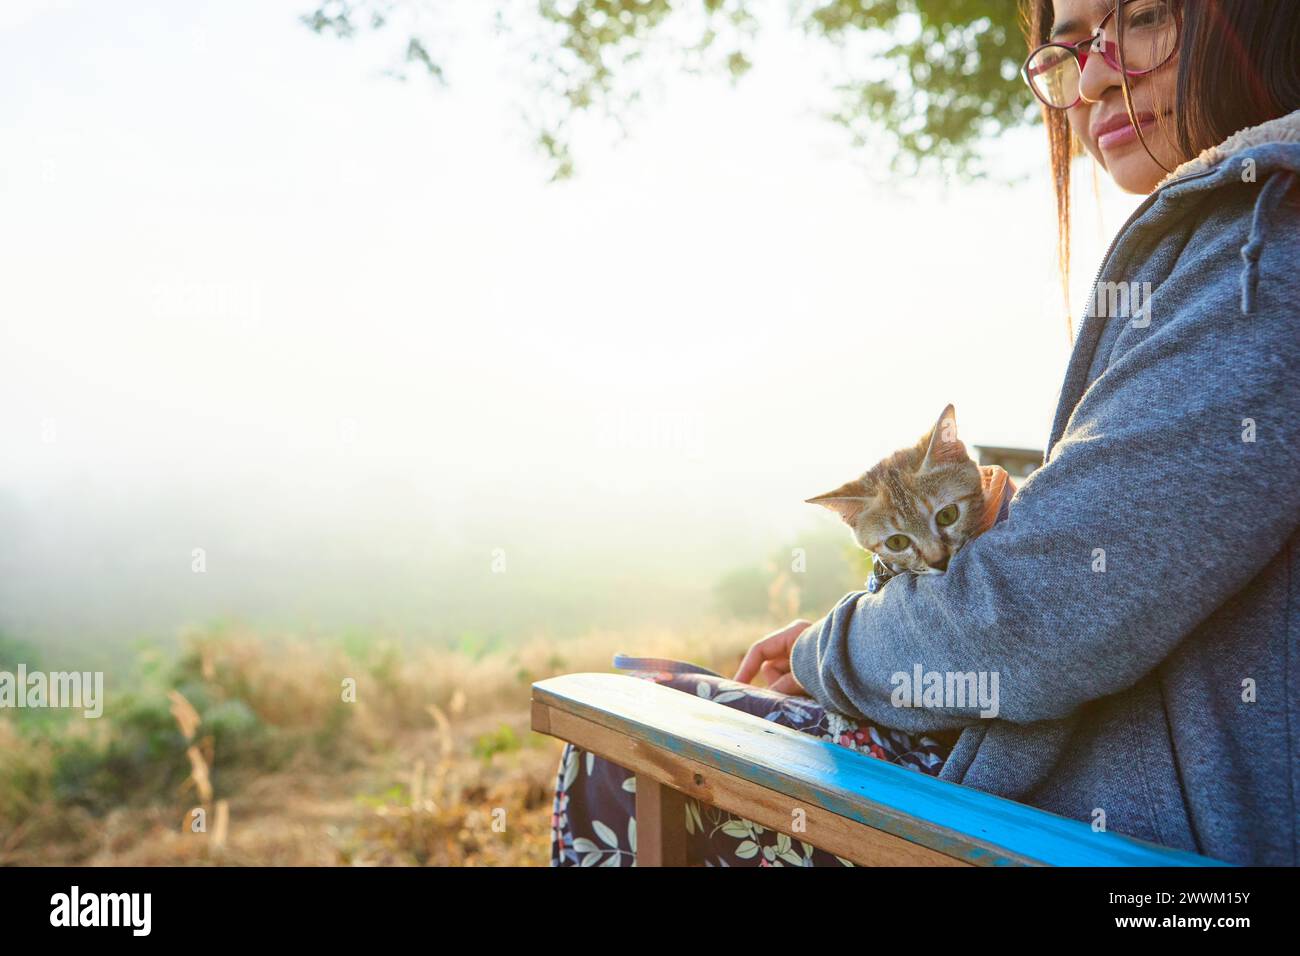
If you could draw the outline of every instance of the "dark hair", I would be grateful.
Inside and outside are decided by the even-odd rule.
[[[1174,140],[1184,162],[1238,131],[1300,109],[1300,4],[1292,0],[1174,0],[1182,19],[1178,51]],[[1070,233],[1070,161],[1081,152],[1081,144],[1073,140],[1065,110],[1044,108],[1058,224],[1057,254],[1064,289],[1068,288]],[[1021,0],[1027,42],[1031,49],[1048,41],[1054,15],[1053,0]],[[1126,105],[1132,115],[1127,76],[1123,78]]]

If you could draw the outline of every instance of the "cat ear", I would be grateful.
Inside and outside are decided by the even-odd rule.
[[[832,491],[806,500],[806,503],[819,504],[835,512],[851,527],[868,503],[867,490],[861,479],[855,479]]]
[[[929,434],[923,441],[928,445],[923,461],[923,468],[963,461],[969,457],[964,444],[958,439],[954,405],[947,405]]]

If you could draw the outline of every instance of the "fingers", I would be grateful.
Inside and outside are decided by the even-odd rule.
[[[794,696],[808,696],[807,692],[798,682],[795,678],[792,672],[788,672],[770,685],[769,689],[776,692]]]
[[[741,682],[750,683],[769,659],[779,659],[782,653],[781,641],[786,628],[768,635],[751,645],[733,679]]]
[[[789,649],[799,635],[812,624],[800,618],[783,628],[768,635],[751,645],[733,679],[739,682],[750,683],[766,661],[785,661],[784,670],[788,670]]]
[[[777,660],[773,659],[765,661],[757,674],[769,688],[774,687],[776,683],[790,671],[788,657],[784,660]]]

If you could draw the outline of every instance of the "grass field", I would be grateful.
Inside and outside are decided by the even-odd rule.
[[[570,671],[608,670],[615,651],[688,659],[725,673],[767,625],[727,620],[701,624],[690,632],[594,632],[579,640],[528,642],[508,651],[411,651],[386,643],[275,640],[226,628],[187,638],[179,655],[141,652],[128,673],[107,675],[104,715],[94,720],[69,711],[0,711],[0,864],[181,865],[548,865],[552,790],[561,742],[529,730],[529,685],[535,680]],[[347,686],[355,687],[355,700],[345,700]]]

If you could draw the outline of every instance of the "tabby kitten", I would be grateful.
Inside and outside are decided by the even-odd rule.
[[[948,404],[932,429],[916,445],[893,453],[861,476],[832,491],[807,500],[833,510],[848,524],[860,546],[875,555],[877,571],[882,562],[889,573],[939,574],[945,571],[952,556],[968,541],[993,525],[998,514],[1009,477],[1000,466],[979,467],[969,456],[963,443],[957,437],[954,406]]]

